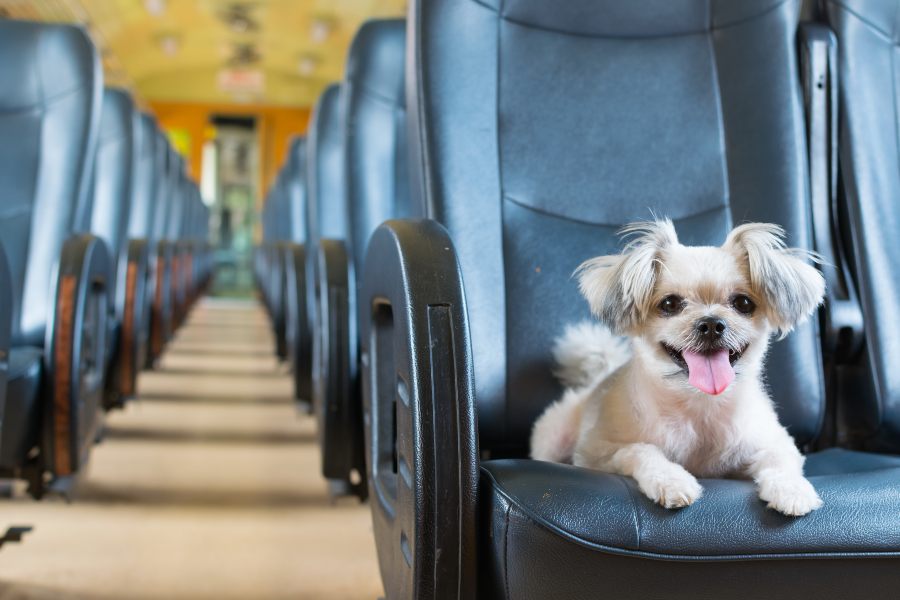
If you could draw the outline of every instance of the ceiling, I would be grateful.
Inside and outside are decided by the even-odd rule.
[[[367,18],[403,16],[407,0],[0,0],[0,15],[7,17],[85,23],[102,52],[107,83],[131,88],[140,100],[222,104],[245,103],[304,107],[312,105],[326,84],[341,77],[348,47],[356,29]]]

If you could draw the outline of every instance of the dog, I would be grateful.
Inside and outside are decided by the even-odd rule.
[[[681,246],[670,219],[630,224],[621,231],[628,241],[621,254],[588,259],[575,271],[582,294],[600,323],[588,322],[569,327],[556,343],[553,353],[560,368],[556,373],[567,389],[537,420],[531,434],[531,455],[533,459],[566,463],[632,477],[646,497],[669,509],[692,505],[703,493],[697,478],[740,477],[754,479],[759,497],[770,508],[789,516],[802,516],[823,505],[816,491],[803,474],[804,459],[787,430],[779,422],[763,381],[763,362],[771,336],[784,337],[823,303],[825,284],[822,275],[811,263],[818,259],[813,253],[786,247],[783,230],[774,224],[750,223],[734,228],[721,247]]]

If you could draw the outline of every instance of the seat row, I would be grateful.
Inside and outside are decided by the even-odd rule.
[[[723,2],[700,0],[576,0],[563,4],[534,1],[412,0],[409,5],[406,61],[393,62],[405,92],[386,75],[356,81],[356,66],[379,62],[387,53],[351,54],[344,83],[328,90],[317,107],[307,143],[307,230],[291,241],[304,244],[312,359],[293,367],[311,370],[311,395],[326,448],[335,415],[345,415],[345,436],[331,457],[355,453],[360,429],[382,578],[388,598],[647,598],[858,598],[891,597],[900,581],[900,388],[896,297],[900,267],[895,241],[900,221],[900,183],[895,56],[900,33],[900,0],[827,0],[801,25],[799,0]],[[671,217],[684,244],[719,245],[733,226],[751,220],[782,225],[790,245],[819,252],[829,290],[820,316],[771,346],[766,378],[780,418],[807,456],[806,471],[825,506],[800,519],[777,515],[758,500],[751,481],[705,480],[703,498],[683,511],[664,510],[647,500],[629,478],[527,459],[529,433],[536,418],[562,391],[554,376],[550,348],[566,325],[591,316],[569,275],[585,258],[619,251],[618,227],[653,215]],[[265,207],[268,246],[292,201],[272,195]],[[334,204],[342,207],[334,245],[316,229]],[[367,195],[371,189],[387,189],[394,203],[408,186],[408,200],[386,212]],[[396,110],[367,147],[367,118]],[[373,221],[402,214],[419,218],[389,220],[370,234]],[[274,276],[273,263],[260,262],[259,280]],[[356,93],[368,98],[354,113]],[[270,311],[285,305],[268,296]]]
[[[102,433],[102,412],[122,405],[136,393],[136,376],[142,368],[152,365],[211,275],[207,233],[208,211],[184,164],[150,114],[141,113],[126,90],[105,88],[97,50],[81,27],[0,20],[0,59],[3,63],[0,108],[0,300],[0,408],[4,412],[0,434],[0,477],[26,479],[32,496],[41,498],[49,488],[65,492],[87,463],[92,445]]]
[[[358,30],[349,52],[343,81],[327,87],[315,106],[307,136],[293,139],[285,162],[269,192],[262,211],[263,241],[257,250],[256,273],[261,294],[274,326],[277,356],[291,362],[296,400],[306,409],[317,413],[323,476],[330,482],[332,493],[366,497],[361,390],[359,375],[356,296],[361,266],[369,236],[385,219],[410,216],[406,161],[407,153],[404,83],[405,23],[395,20],[371,20]]]

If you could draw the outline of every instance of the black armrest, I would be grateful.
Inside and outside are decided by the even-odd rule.
[[[127,252],[127,260],[121,267],[122,271],[119,275],[122,322],[117,356],[113,373],[116,378],[114,389],[117,395],[107,407],[121,406],[123,400],[133,397],[136,393],[137,374],[146,362],[149,320],[148,286],[150,281],[149,272],[149,246],[147,241],[143,239],[129,240]]]
[[[288,243],[285,249],[285,278],[287,307],[286,332],[288,357],[291,363],[294,380],[294,399],[308,414],[312,410],[312,339],[309,325],[306,283],[306,250],[304,244]]]
[[[837,47],[836,37],[828,27],[813,23],[803,23],[799,32],[801,70],[806,110],[814,248],[823,260],[821,269],[826,281],[827,295],[822,314],[822,334],[824,355],[836,364],[847,363],[862,350],[864,329],[862,311],[851,279],[849,262],[838,219],[838,111],[839,107]]]
[[[396,220],[380,225],[369,242],[359,301],[362,378],[366,428],[366,452],[375,533],[379,557],[387,597],[421,597],[474,598],[476,594],[476,511],[479,457],[472,361],[463,284],[455,251],[446,229],[431,220]]]
[[[48,385],[45,395],[45,432],[42,459],[45,468],[55,480],[73,474],[83,466],[94,442],[103,392],[109,309],[112,304],[112,291],[108,286],[111,263],[105,244],[95,236],[84,234],[71,237],[63,244],[57,276],[54,311],[47,330],[46,359],[48,366]]]
[[[352,494],[362,498],[367,497],[367,486],[363,476],[365,464],[363,442],[362,409],[358,386],[357,329],[355,306],[355,285],[348,251],[343,240],[321,239],[317,247],[315,336],[313,351],[313,401],[317,417],[322,461],[322,475],[330,481],[332,493],[337,495]]]
[[[0,424],[3,424],[8,373],[8,365],[11,340],[12,310],[12,283],[7,260],[2,244],[0,244]]]

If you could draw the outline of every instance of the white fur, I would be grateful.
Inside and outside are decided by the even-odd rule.
[[[680,246],[669,223],[665,221],[630,227],[642,236],[619,256],[590,261],[581,271],[581,288],[607,328],[587,323],[568,328],[555,347],[559,375],[569,389],[536,421],[531,438],[532,458],[567,463],[633,477],[644,494],[667,509],[690,505],[703,494],[696,478],[736,476],[754,479],[760,498],[771,508],[786,515],[801,516],[822,506],[814,487],[803,477],[803,458],[785,428],[781,426],[761,380],[762,364],[772,331],[786,332],[808,316],[822,300],[823,279],[796,251],[785,248],[780,230],[774,226],[753,224],[736,229],[721,248]],[[747,345],[734,367],[736,378],[724,392],[714,397],[693,388],[661,344],[688,349],[693,322],[706,314],[727,320],[730,343]],[[675,292],[684,297],[686,306],[680,315],[663,317],[653,312],[661,296]],[[751,316],[736,313],[728,300],[735,291],[752,295],[759,305]],[[630,334],[626,341],[612,335],[607,327]],[[627,254],[637,248],[641,255],[640,265]]]

